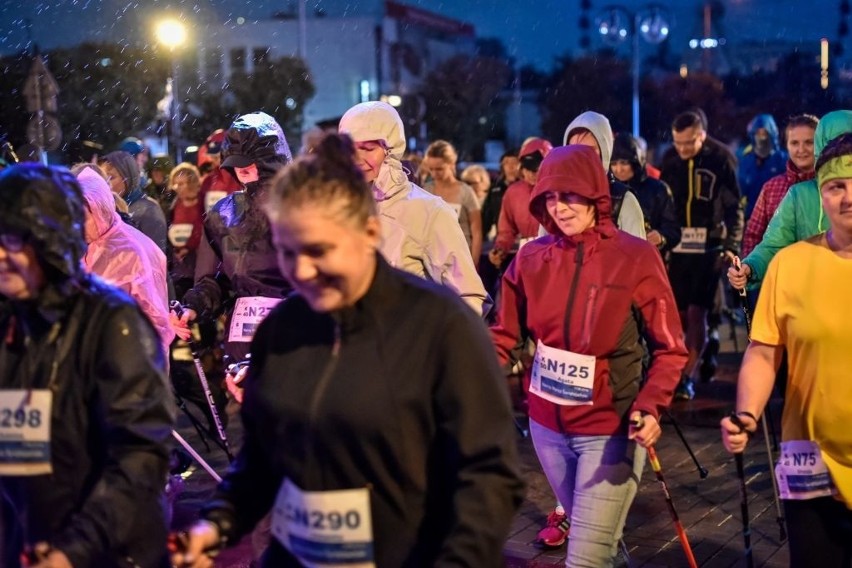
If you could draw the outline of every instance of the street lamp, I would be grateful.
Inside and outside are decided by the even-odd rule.
[[[180,101],[177,81],[178,59],[174,51],[186,42],[187,36],[186,27],[179,21],[172,19],[167,19],[158,23],[155,33],[158,41],[164,46],[169,48],[171,59],[171,92],[172,96],[170,118],[170,127],[175,149],[176,163],[182,162],[182,151],[180,145],[181,134],[180,113]]]
[[[663,7],[656,4],[650,4],[633,13],[623,6],[613,5],[604,8],[597,20],[598,30],[606,43],[614,46],[619,44],[630,36],[632,40],[632,111],[633,117],[632,132],[634,137],[640,137],[639,100],[640,58],[639,41],[640,37],[650,44],[658,44],[662,42],[668,37],[670,30],[668,11]]]

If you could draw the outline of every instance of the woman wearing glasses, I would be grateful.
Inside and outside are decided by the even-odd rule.
[[[0,414],[9,417],[0,423],[0,478],[3,533],[0,566],[19,566],[22,553],[36,568],[114,568],[131,565],[149,568],[168,566],[165,518],[162,496],[167,470],[169,441],[174,419],[173,401],[165,372],[165,358],[157,332],[130,296],[86,273],[80,261],[86,251],[84,201],[78,182],[68,170],[21,164],[0,173],[0,361]]]

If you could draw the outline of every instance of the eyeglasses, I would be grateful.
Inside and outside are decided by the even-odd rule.
[[[695,146],[699,140],[701,136],[697,136],[687,141],[673,141],[673,146],[680,148],[687,148]]]
[[[23,235],[11,233],[0,233],[0,246],[9,252],[16,253],[21,251],[26,243],[27,239]]]

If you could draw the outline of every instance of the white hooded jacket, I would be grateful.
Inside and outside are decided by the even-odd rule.
[[[383,141],[387,148],[387,154],[372,187],[378,207],[382,229],[382,241],[380,252],[391,265],[426,279],[448,286],[459,294],[466,303],[483,316],[490,310],[492,303],[477,273],[465,238],[459,225],[455,212],[441,199],[409,181],[400,161],[406,146],[402,121],[393,106],[382,102],[365,102],[352,107],[341,118],[339,132],[347,134],[356,142]]]

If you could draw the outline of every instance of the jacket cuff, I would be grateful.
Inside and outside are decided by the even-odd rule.
[[[630,410],[630,414],[635,411],[639,411],[644,415],[649,415],[655,418],[658,423],[660,419],[660,413],[659,408],[655,405],[650,405],[641,403],[637,401],[632,406]]]
[[[60,551],[67,557],[72,566],[90,566],[93,558],[86,543],[76,538],[72,535],[62,534],[49,543],[51,547]]]

